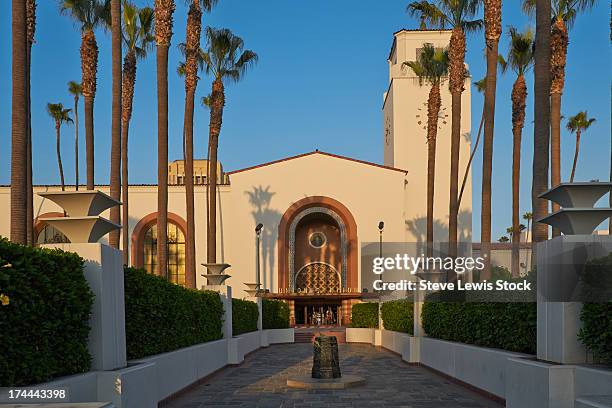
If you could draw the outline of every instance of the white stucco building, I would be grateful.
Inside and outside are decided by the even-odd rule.
[[[402,69],[402,62],[415,59],[423,44],[430,43],[437,47],[447,47],[451,31],[419,31],[401,30],[395,34],[389,58],[390,81],[382,103],[381,134],[371,136],[381,145],[384,163],[371,163],[320,151],[312,152],[226,173],[218,187],[218,261],[232,264],[226,284],[233,286],[236,298],[246,296],[244,282],[254,282],[256,252],[254,227],[261,222],[264,226],[261,245],[262,284],[274,296],[289,301],[295,323],[307,323],[312,310],[332,310],[335,322],[348,322],[350,306],[362,296],[360,256],[362,244],[379,241],[378,223],[384,221],[384,241],[389,242],[423,242],[426,236],[426,173],[427,165],[426,122],[428,85],[421,86],[411,69]],[[157,213],[157,187],[153,185],[134,185],[130,187],[129,206],[130,265],[155,269],[155,228]],[[450,93],[447,86],[442,85],[442,106],[437,145],[435,207],[435,240],[447,241],[450,170]],[[199,266],[196,276],[185,276],[185,187],[177,184],[169,186],[169,273],[175,282],[198,288],[205,284],[204,267]],[[206,184],[195,185],[196,261],[198,265],[206,261]],[[463,97],[459,173],[462,178],[470,153],[470,80],[466,79]],[[55,232],[44,225],[44,217],[61,215],[56,205],[35,195],[34,209],[39,243],[54,238]],[[471,177],[469,177],[459,213],[459,240],[471,242],[472,207]],[[0,192],[0,211],[10,215],[9,187],[1,187]],[[8,236],[10,221],[6,218],[0,225],[0,235]],[[58,190],[58,186],[36,186],[35,192]],[[171,163],[179,174],[181,166]],[[108,186],[100,186],[100,190],[108,192]]]

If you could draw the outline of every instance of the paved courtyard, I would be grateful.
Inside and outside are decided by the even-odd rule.
[[[286,386],[287,376],[310,373],[312,361],[312,346],[308,344],[287,344],[261,349],[250,355],[242,365],[225,368],[201,384],[165,405],[170,408],[229,407],[296,407],[363,407],[448,408],[469,408],[499,407],[501,406],[437,375],[424,368],[408,365],[398,356],[386,350],[360,344],[339,345],[342,373],[360,375],[367,379],[366,385],[345,390],[307,390],[291,389]]]

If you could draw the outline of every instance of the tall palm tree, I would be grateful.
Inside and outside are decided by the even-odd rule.
[[[185,74],[185,89],[184,138],[184,158],[185,172],[184,179],[186,194],[187,233],[186,240],[186,280],[188,286],[195,287],[195,272],[196,268],[195,245],[194,187],[193,178],[193,126],[195,95],[198,79],[198,69],[201,62],[201,56],[200,49],[202,8],[209,12],[218,0],[191,0],[187,19],[186,32],[186,40],[184,44],[185,64],[184,68]]]
[[[79,99],[82,94],[82,87],[80,83],[75,81],[68,81],[68,89],[69,93],[73,96],[74,102],[75,129],[75,185],[77,192],[79,188],[79,126],[78,108]]]
[[[76,24],[80,25],[82,40],[80,49],[82,77],[82,92],[85,104],[86,157],[87,167],[87,190],[94,190],[94,103],[97,87],[98,46],[94,31],[98,27],[106,23],[110,26],[110,0],[63,0],[60,5],[61,12],[70,16]]]
[[[216,203],[217,169],[217,158],[218,142],[222,124],[223,112],[225,104],[225,94],[224,81],[240,81],[248,68],[256,63],[258,59],[257,54],[250,50],[244,50],[244,41],[227,29],[217,29],[206,27],[207,48],[202,56],[204,60],[206,73],[213,77],[212,90],[210,101],[209,146],[209,168],[207,179],[209,187],[208,198],[208,208],[207,263],[216,263]]]
[[[498,49],[499,40],[501,33],[501,0],[484,0],[484,20],[485,30],[486,60],[487,64],[484,109],[484,115],[485,119],[484,128],[482,184],[481,193],[482,200],[481,209],[481,244],[486,258],[490,259],[488,245],[491,241],[491,220],[492,181],[493,142],[494,138],[494,127],[496,92]]]
[[[36,17],[36,9],[37,5],[35,0],[26,0],[27,48],[26,54],[27,62],[26,74],[27,102],[27,152],[26,179],[27,189],[26,194],[27,198],[26,219],[26,225],[27,241],[28,245],[32,245],[35,239],[34,234],[33,222],[34,218],[33,213],[33,194],[32,171],[32,137],[31,114],[31,79],[30,81],[32,45],[35,41]]]
[[[458,198],[457,206],[459,207],[461,202],[467,181],[472,163],[479,144],[484,123],[484,103],[483,106],[483,111],[481,115],[481,120],[479,126],[477,137],[471,152],[464,174]],[[478,81],[474,82],[473,84],[477,91],[482,94],[485,90],[486,84],[486,76]]]
[[[565,79],[565,71],[567,56],[567,50],[569,42],[568,29],[572,27],[578,13],[591,8],[597,0],[551,0],[552,24],[550,39],[551,57],[550,67],[551,71],[551,88],[550,93],[551,103],[551,136],[550,146],[551,174],[551,185],[556,186],[561,182],[560,169],[561,156],[560,149],[561,116],[561,105]],[[523,8],[529,15],[534,13],[536,0],[524,0]],[[553,236],[560,236],[560,230],[553,228]],[[559,210],[559,206],[553,202],[553,211]]]
[[[539,198],[539,195],[548,189],[549,157],[550,129],[550,80],[551,76],[550,65],[550,39],[551,17],[551,0],[535,0],[536,28],[534,59],[534,115],[537,119],[534,123],[534,147],[532,175],[532,208],[533,216],[536,221],[545,216],[548,211],[548,203],[545,199]],[[540,242],[548,239],[548,225],[539,222],[533,225],[533,242]],[[532,257],[536,247],[532,245]]]
[[[173,15],[175,8],[174,0],[155,0],[154,6],[155,32],[157,51],[156,59],[157,67],[157,92],[158,114],[158,203],[157,226],[157,262],[159,275],[167,277],[167,220],[168,198],[168,53],[172,37]]]
[[[111,38],[112,60],[112,109],[111,132],[110,189],[110,196],[114,199],[119,201],[121,197],[121,122],[122,109],[121,106],[122,89],[122,25],[121,0],[111,0]],[[109,233],[109,246],[119,249],[120,231],[114,230]],[[110,208],[110,220],[116,224],[121,224],[119,207],[115,206]]]
[[[436,146],[439,114],[441,104],[440,85],[443,79],[448,75],[449,63],[448,49],[437,50],[430,44],[425,44],[421,53],[416,61],[403,62],[403,66],[407,66],[411,68],[418,77],[421,86],[426,82],[430,87],[428,103],[427,142],[428,148],[427,179],[427,256],[432,256],[433,252],[434,230],[434,201]]]
[[[480,29],[484,23],[480,19],[472,20],[480,7],[480,0],[436,0],[432,2],[424,0],[410,3],[407,7],[407,11],[412,15],[420,17],[432,25],[441,28],[452,27],[452,32],[449,47],[449,86],[452,99],[451,154],[449,216],[449,255],[455,255],[457,247],[458,188],[458,174],[459,152],[461,133],[461,95],[464,89],[465,79],[467,74],[464,63],[466,48],[466,32],[474,31]]]
[[[122,238],[123,260],[126,266],[129,262],[129,185],[128,172],[128,148],[129,126],[132,114],[133,101],[137,69],[137,60],[146,58],[147,53],[152,47],[155,40],[153,33],[153,9],[149,7],[139,8],[125,0],[123,7],[123,37],[126,54],[124,58],[122,80],[122,113],[121,117],[122,123],[121,129],[122,133],[121,163],[122,199],[122,217],[123,221]]]
[[[527,223],[527,230],[526,241],[529,241],[531,238],[531,228],[532,216],[533,216],[532,212],[525,212],[522,217]]]
[[[62,191],[66,190],[65,189],[65,182],[62,162],[61,158],[60,143],[60,131],[62,123],[72,123],[73,121],[69,115],[72,109],[64,109],[63,104],[59,103],[54,104],[49,102],[47,105],[47,111],[53,120],[55,124],[56,136],[56,151]]]
[[[27,99],[27,28],[26,3],[21,0],[13,0],[11,8],[12,18],[12,113],[11,148],[11,224],[10,237],[12,241],[21,244],[27,244],[27,181],[25,175],[27,175],[27,120],[28,116]]]
[[[575,172],[578,158],[581,134],[587,130],[596,120],[595,118],[588,118],[588,115],[586,111],[582,111],[569,118],[566,127],[571,133],[575,133],[576,137],[575,151],[570,179],[571,184],[574,180]]]
[[[509,67],[517,76],[513,86],[511,97],[512,101],[513,156],[512,173],[512,240],[513,244],[512,253],[512,276],[519,276],[520,214],[520,173],[521,151],[522,131],[524,126],[527,92],[525,73],[533,66],[533,33],[529,29],[524,32],[519,32],[515,27],[510,27],[509,31],[510,39],[508,54],[506,59],[500,56],[499,61],[503,73],[505,73]]]

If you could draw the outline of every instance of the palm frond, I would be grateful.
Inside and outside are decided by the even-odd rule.
[[[421,20],[421,24],[428,23],[432,26],[438,27],[442,29],[446,28],[446,26],[451,25],[450,19],[434,4],[426,0],[419,1],[414,1],[408,4],[406,11],[410,15],[418,18]]]
[[[477,90],[479,92],[483,94],[486,88],[486,76],[475,82],[473,84]]]
[[[207,46],[206,50],[201,52],[202,63],[207,74],[222,80],[226,78],[233,81],[239,81],[242,75],[252,66],[257,62],[258,58],[257,54],[250,50],[243,50],[244,44],[243,40],[227,29],[216,29],[208,26],[206,30]]]

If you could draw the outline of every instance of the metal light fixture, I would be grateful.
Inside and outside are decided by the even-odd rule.
[[[257,291],[261,290],[260,271],[260,246],[261,234],[263,230],[264,227],[262,223],[258,223],[255,229],[256,237],[256,277]]]

